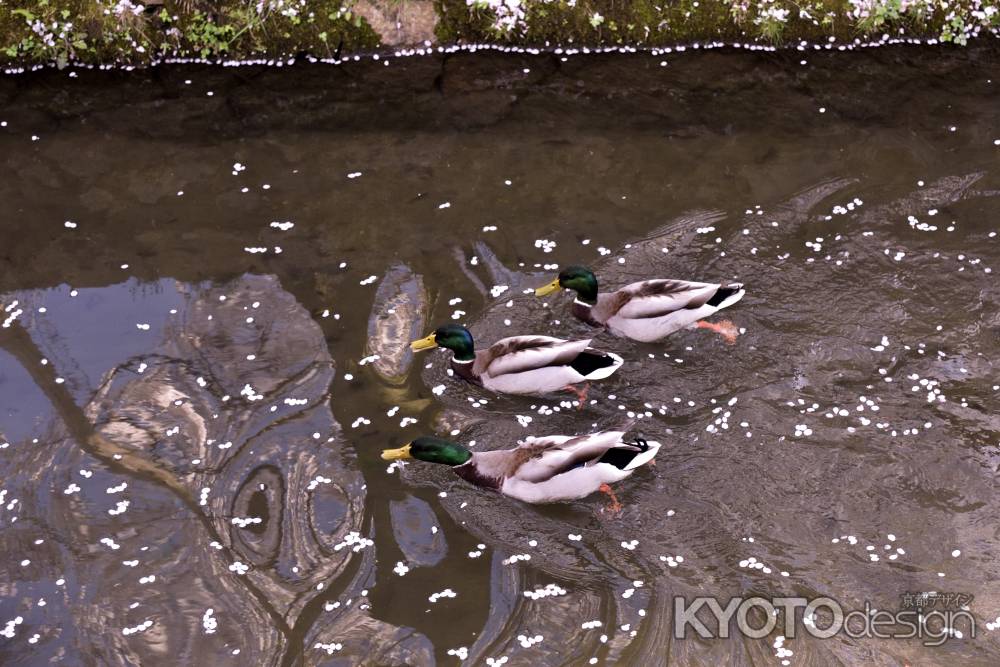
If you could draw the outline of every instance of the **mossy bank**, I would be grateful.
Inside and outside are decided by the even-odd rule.
[[[416,0],[148,0],[0,0],[0,65],[10,68],[55,64],[144,65],[170,59],[194,58],[212,60],[284,59],[304,55],[325,59],[402,45],[449,44],[494,44],[539,47],[663,47],[710,41],[787,45],[805,41],[867,42],[912,38],[964,45],[976,37],[995,38],[1000,32],[1000,0],[673,0]]]

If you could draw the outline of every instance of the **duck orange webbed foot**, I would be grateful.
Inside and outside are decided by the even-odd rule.
[[[700,320],[695,323],[695,328],[706,329],[710,330],[718,334],[729,344],[734,344],[739,334],[739,330],[732,321],[726,320],[716,323]]]
[[[607,511],[615,515],[620,514],[622,507],[611,487],[607,484],[601,484],[598,490],[603,493],[607,494],[610,498],[610,502],[607,508],[602,508],[602,511]]]
[[[579,402],[577,408],[578,410],[582,410],[585,404],[590,387],[590,383],[584,383],[582,389],[569,384],[561,390],[571,392],[575,394]]]

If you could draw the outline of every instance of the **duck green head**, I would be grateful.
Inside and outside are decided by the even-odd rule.
[[[411,349],[415,351],[440,347],[451,349],[454,353],[454,358],[459,361],[470,361],[474,359],[474,340],[467,328],[459,325],[446,325],[439,328],[424,338],[411,342]]]
[[[596,303],[598,291],[598,282],[595,275],[589,268],[581,266],[569,266],[560,272],[557,278],[550,283],[535,290],[536,296],[544,296],[563,288],[574,290],[581,301],[590,304]]]
[[[464,446],[442,439],[434,437],[419,437],[401,448],[383,450],[380,457],[385,460],[395,460],[416,459],[428,462],[455,466],[462,465],[472,458],[472,453]]]

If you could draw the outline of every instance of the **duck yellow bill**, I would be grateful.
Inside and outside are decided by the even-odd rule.
[[[385,460],[399,460],[412,458],[410,454],[410,449],[411,445],[409,443],[402,447],[397,449],[386,449],[381,452],[381,458]]]
[[[535,292],[536,297],[542,297],[557,291],[561,289],[558,278],[550,283],[544,286],[537,288]]]
[[[433,333],[425,337],[414,341],[410,343],[410,347],[414,351],[429,349],[437,347],[437,343],[435,339],[435,334]]]

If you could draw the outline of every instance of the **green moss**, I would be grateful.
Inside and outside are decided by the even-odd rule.
[[[435,8],[439,18],[435,31],[437,39],[440,43],[472,43],[477,41],[474,35],[485,35],[490,33],[493,20],[491,12],[483,8],[467,6],[465,2],[459,2],[455,0],[434,0]],[[478,41],[484,43],[491,40],[481,39]]]
[[[290,1],[282,5],[236,0],[209,2],[202,0],[167,0],[163,5],[117,4],[116,0],[107,0],[107,4],[89,0],[18,0],[0,7],[0,63],[7,65],[68,62],[142,64],[162,56],[219,58],[285,57],[305,52],[321,57],[331,56],[341,49],[345,52],[363,51],[377,47],[380,39],[362,18],[350,11],[351,2],[335,0],[310,0],[305,7]]]
[[[989,7],[1000,9],[999,0],[955,0],[951,2],[913,3],[903,6],[901,0],[871,0],[867,13],[845,0],[634,0],[627,2],[612,0],[521,0],[524,17],[507,30],[483,1],[469,6],[465,0],[436,0],[439,16],[438,37],[445,42],[517,44],[528,46],[550,45],[607,46],[623,45],[653,47],[716,40],[780,44],[801,40],[818,41],[833,37],[842,42],[859,37],[878,38],[884,33],[914,37],[934,38],[961,43],[971,34],[973,26],[996,30],[1000,25],[1000,10],[988,17],[978,13]]]
[[[180,55],[221,56],[243,58],[258,54],[277,56],[305,52],[321,57],[331,57],[340,49],[349,52],[373,48],[379,44],[379,38],[361,17],[351,12],[348,3],[329,2],[309,3],[307,11],[293,13],[270,10],[259,14],[255,4],[235,3],[223,7],[222,11],[209,13],[198,10],[189,13],[173,12],[178,17],[174,24],[180,33],[175,48]]]

